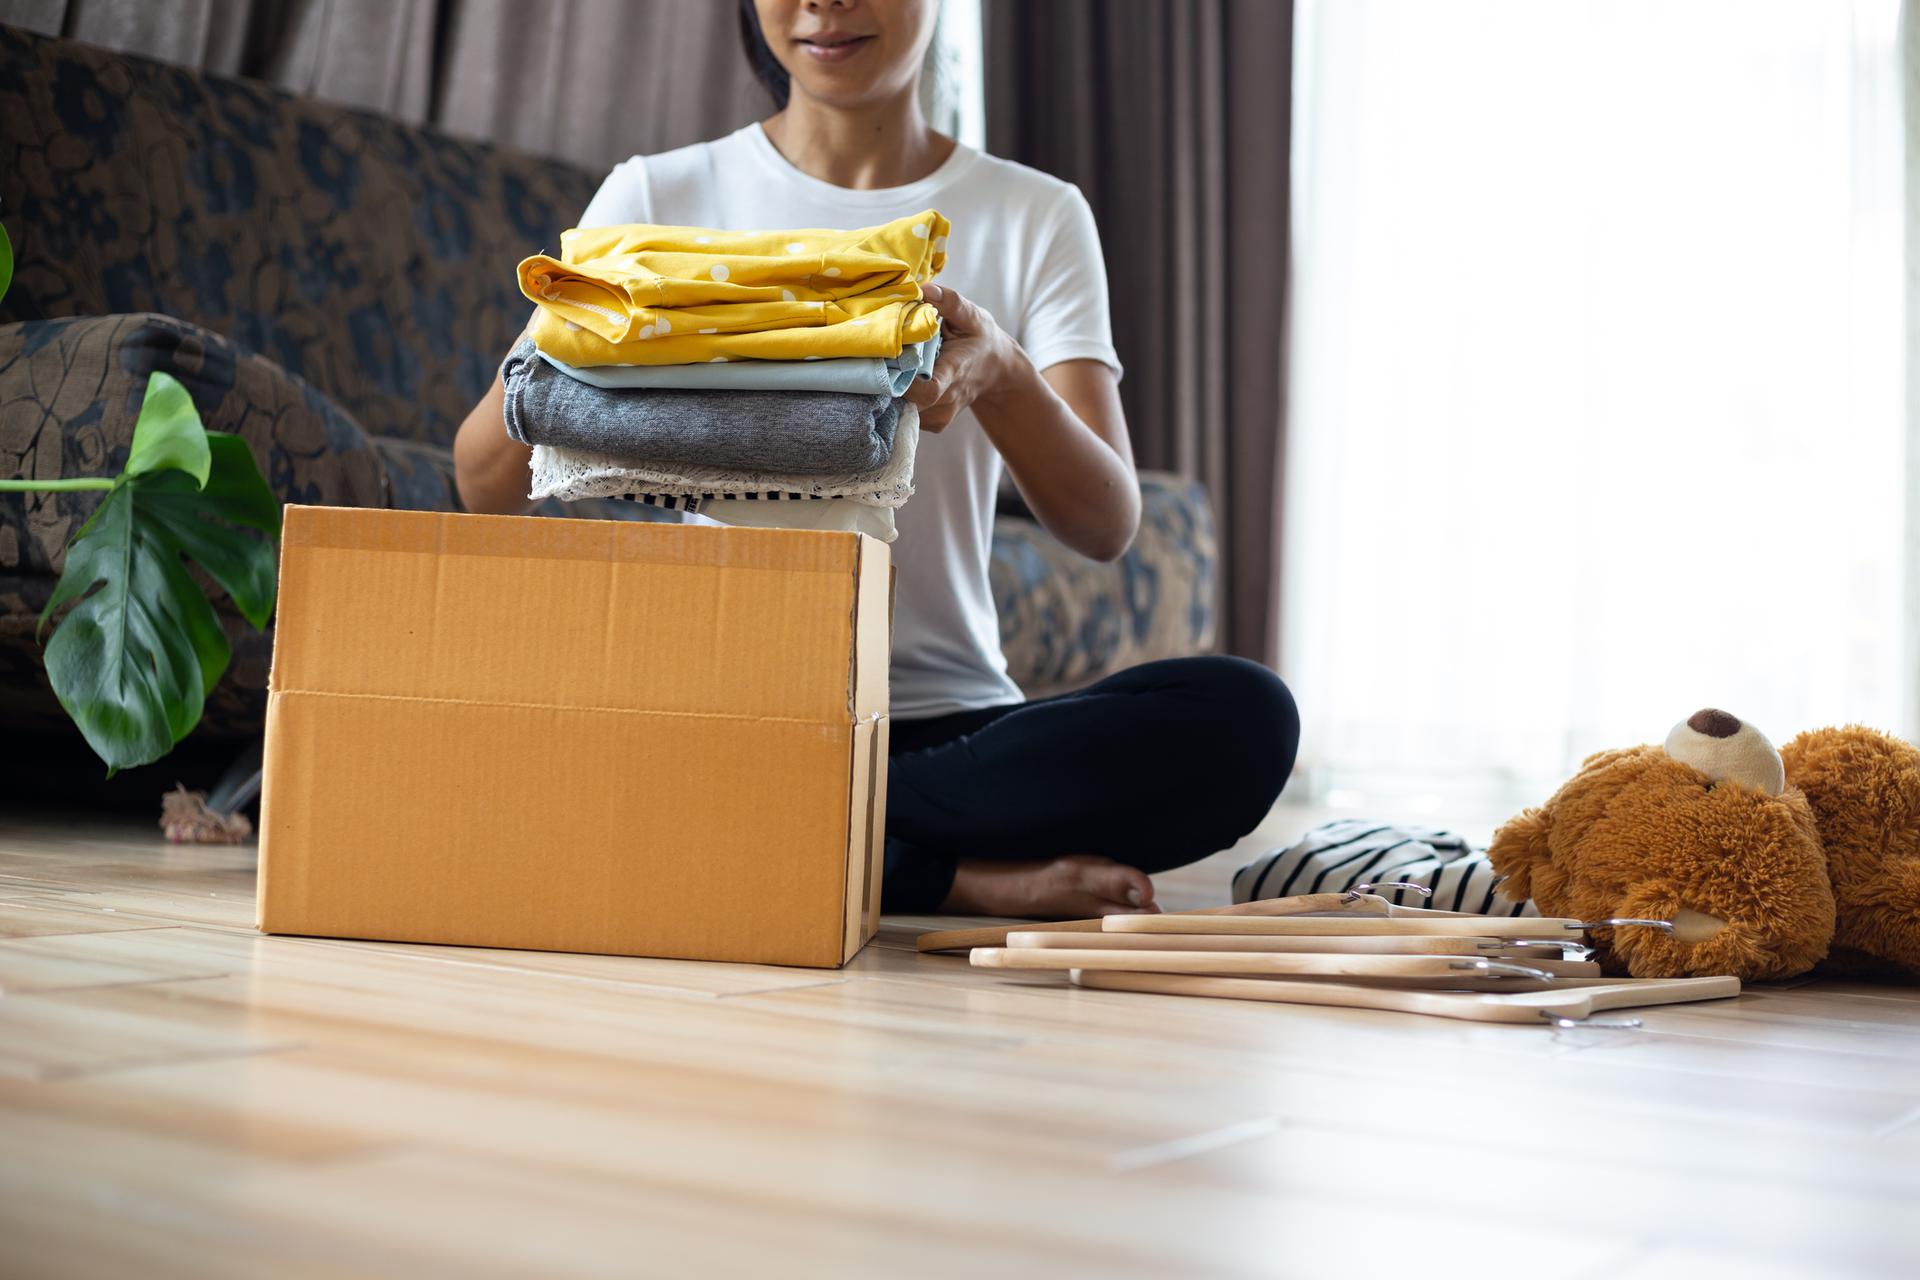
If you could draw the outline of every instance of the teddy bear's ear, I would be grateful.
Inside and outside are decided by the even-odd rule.
[[[1496,831],[1488,851],[1489,860],[1503,879],[1499,889],[1501,895],[1515,902],[1521,902],[1533,897],[1532,874],[1533,866],[1549,858],[1550,813],[1546,809],[1530,808],[1507,822]]]

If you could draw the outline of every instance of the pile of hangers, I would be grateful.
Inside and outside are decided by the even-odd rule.
[[[1377,888],[1427,889],[1399,882],[1180,913],[1108,916],[1102,919],[931,933],[917,940],[920,951],[969,949],[973,965],[990,968],[1061,971],[1078,987],[1372,1009],[1490,1022],[1635,1027],[1638,1021],[1585,1023],[1599,1010],[1723,998],[1740,994],[1737,978],[1629,979],[1603,977],[1584,936],[1592,929],[1649,928],[1672,932],[1671,921],[1631,919],[1595,921],[1497,916],[1399,906],[1372,892]]]

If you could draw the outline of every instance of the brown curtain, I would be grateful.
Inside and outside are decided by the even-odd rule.
[[[1115,341],[1126,370],[1121,388],[1140,466],[1180,471],[1208,485],[1220,524],[1222,648],[1270,663],[1277,653],[1277,551],[1284,415],[1283,325],[1286,295],[1292,2],[1278,0],[990,0],[985,12],[988,149],[1075,182],[1090,201],[1102,234],[1114,304]]]
[[[0,21],[222,74],[249,76],[309,95],[568,160],[598,172],[627,157],[718,136],[771,109],[739,54],[734,7],[719,0],[473,0],[0,0]]]

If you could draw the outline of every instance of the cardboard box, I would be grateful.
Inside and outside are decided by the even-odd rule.
[[[863,535],[289,506],[286,511],[262,798],[259,924],[262,932],[833,967],[851,958],[877,928],[886,782],[891,586],[888,547]]]

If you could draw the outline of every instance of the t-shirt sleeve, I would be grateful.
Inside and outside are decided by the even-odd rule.
[[[1029,299],[1017,338],[1038,370],[1071,359],[1094,359],[1106,364],[1118,375],[1122,368],[1112,341],[1108,288],[1098,231],[1089,205],[1076,186],[1067,188],[1038,247]]]
[[[593,228],[632,223],[650,223],[651,196],[646,163],[643,157],[635,156],[616,165],[607,176],[573,225],[578,228]]]

